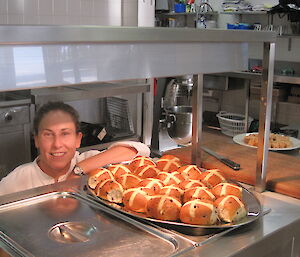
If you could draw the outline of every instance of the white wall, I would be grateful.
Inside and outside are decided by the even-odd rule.
[[[121,6],[122,0],[0,0],[0,24],[25,24],[58,25],[91,25],[114,26],[120,26],[122,21],[121,18]]]

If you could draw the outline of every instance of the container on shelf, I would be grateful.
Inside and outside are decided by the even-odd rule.
[[[175,13],[185,13],[186,11],[186,5],[182,3],[175,3],[174,5],[174,9]]]

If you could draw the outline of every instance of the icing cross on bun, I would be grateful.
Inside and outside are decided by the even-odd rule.
[[[178,220],[181,206],[181,203],[175,198],[170,196],[164,195],[157,195],[151,197],[147,204],[147,214],[151,217],[162,220],[169,220],[171,221]]]
[[[136,171],[134,170],[141,166],[145,165],[149,165],[156,166],[155,162],[149,157],[142,156],[138,156],[136,157],[131,161],[129,165],[132,171]]]
[[[159,194],[162,195],[167,195],[173,197],[174,197],[180,201],[181,202],[182,195],[184,194],[184,190],[181,189],[178,185],[174,184],[172,185],[164,186],[164,187],[160,189]]]
[[[188,189],[184,192],[183,198],[183,201],[184,203],[189,201],[197,199],[204,200],[208,200],[213,201],[217,198],[215,196],[211,191],[211,190],[206,187],[196,187]]]
[[[138,186],[138,185],[141,180],[142,179],[133,174],[125,174],[116,179],[123,187],[125,189],[133,188]]]
[[[180,188],[184,190],[195,187],[206,187],[206,185],[202,182],[198,180],[185,180],[181,182],[178,185]]]
[[[242,187],[239,186],[231,183],[219,183],[219,184],[214,187],[213,186],[212,192],[213,192],[215,196],[219,197],[227,195],[234,195],[240,198],[241,200],[242,196]]]
[[[160,172],[157,177],[157,178],[161,180],[165,185],[178,184],[184,180],[183,176],[179,173],[175,171],[175,172],[170,173],[166,172]]]
[[[182,176],[186,179],[199,180],[201,176],[201,170],[195,165],[184,165],[186,166],[181,166],[177,171],[182,174]]]
[[[153,195],[153,191],[151,189],[143,187],[139,187],[137,188],[133,188],[126,190],[123,194],[123,200],[124,206],[130,210],[138,212],[146,212],[146,208],[148,200],[149,200],[151,195]]]
[[[220,170],[216,169],[213,169],[202,172],[200,180],[210,188],[214,187],[215,186],[220,183],[225,182],[226,182],[226,180],[224,176],[220,173]]]
[[[180,220],[185,223],[196,225],[212,225],[216,223],[218,219],[218,217],[216,209],[212,201],[196,199],[185,203],[182,207],[180,213]]]
[[[107,169],[103,168],[99,168],[95,170],[88,173],[88,182],[87,182],[90,188],[95,189],[98,183],[100,183],[105,180],[110,179],[114,179],[114,177],[112,173]]]
[[[157,176],[160,171],[161,170],[159,170],[155,167],[151,165],[144,165],[139,167],[135,170],[134,174],[142,178],[153,178]]]
[[[234,222],[238,221],[247,215],[247,212],[244,203],[236,196],[232,195],[229,195],[218,198],[214,203],[217,209],[219,217],[224,221],[227,222]]]
[[[120,177],[121,175],[128,174],[132,173],[132,172],[128,165],[120,164],[113,164],[107,167],[107,169],[111,171],[111,172],[114,176],[116,178]]]
[[[122,203],[123,193],[124,190],[121,184],[120,184],[116,181],[112,179],[108,179],[98,184],[95,189],[95,194],[101,198],[102,198],[111,202],[118,203]]]
[[[149,188],[155,192],[153,193],[158,193],[163,186],[164,186],[164,184],[161,180],[154,178],[146,178],[139,182],[138,186],[141,187],[145,187]]]
[[[157,160],[156,164],[158,169],[165,172],[170,172],[177,171],[181,166],[181,162],[179,158],[172,155],[164,155],[158,160]]]

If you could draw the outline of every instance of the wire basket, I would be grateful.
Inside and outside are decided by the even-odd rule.
[[[232,137],[238,134],[245,133],[245,116],[240,114],[230,113],[223,111],[221,111],[216,115],[218,119],[221,128],[221,132],[224,134]],[[250,125],[253,120],[253,118],[249,116],[248,119],[248,129]]]
[[[106,105],[107,121],[107,125],[110,130],[114,134],[114,138],[117,138],[132,135],[134,134],[134,128],[131,116],[129,111],[128,100],[116,97],[107,97],[105,101]]]

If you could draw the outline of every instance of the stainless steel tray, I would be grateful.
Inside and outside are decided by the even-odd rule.
[[[247,208],[247,216],[237,222],[227,223],[221,223],[214,225],[206,225],[208,226],[200,225],[196,225],[186,224],[179,221],[178,222],[172,221],[167,221],[159,220],[147,217],[145,214],[136,212],[130,212],[124,208],[122,204],[117,204],[109,202],[96,196],[92,190],[87,186],[84,187],[84,190],[90,195],[98,202],[102,204],[129,216],[143,221],[148,221],[156,224],[165,228],[172,229],[181,233],[189,235],[193,235],[197,236],[200,235],[204,235],[212,233],[219,233],[219,230],[243,226],[251,223],[258,219],[262,214],[262,207],[258,199],[248,190],[237,182],[232,182],[237,184],[243,188],[243,199],[246,204]]]
[[[124,252],[128,256],[149,256],[153,254],[153,248],[156,256],[170,256],[177,255],[194,247],[193,243],[171,234],[165,233],[155,228],[146,225],[87,198],[82,195],[71,192],[52,192],[18,201],[0,206],[0,246],[13,256],[62,256],[66,257],[71,256],[83,256],[87,257],[92,256],[124,256]]]

